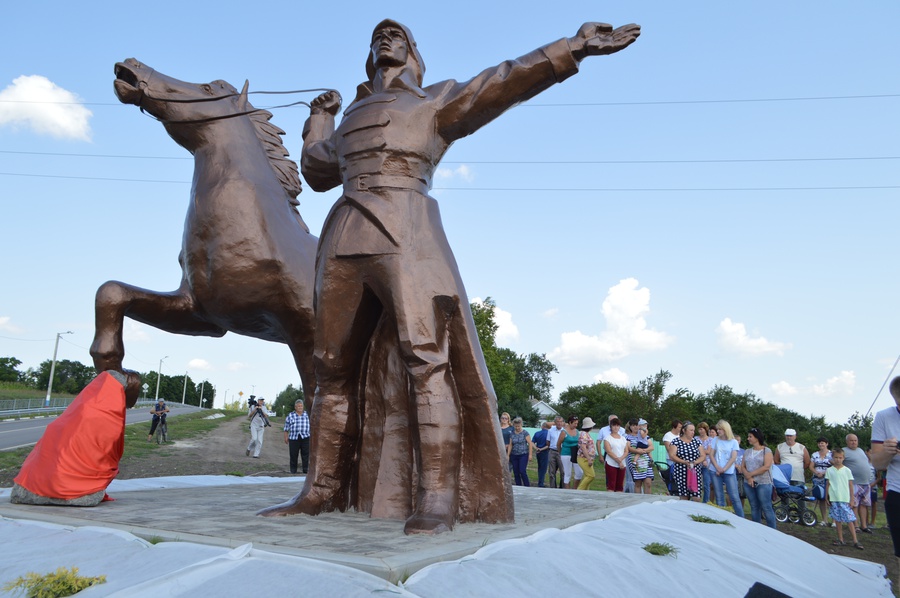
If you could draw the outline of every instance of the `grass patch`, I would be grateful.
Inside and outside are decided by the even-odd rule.
[[[718,524],[730,526],[734,527],[729,521],[716,519],[703,515],[693,514],[695,515],[690,515],[691,519],[696,522],[710,524]]]
[[[653,555],[660,556],[672,556],[673,558],[677,558],[678,549],[668,543],[653,542],[642,546],[644,550]]]
[[[106,579],[104,575],[93,577],[79,576],[77,567],[68,568],[60,567],[54,573],[41,574],[30,572],[4,585],[1,591],[8,592],[21,592],[30,598],[50,598],[70,596],[94,585],[105,583]]]
[[[146,539],[147,542],[153,545],[155,545],[165,541],[161,536],[157,536],[155,535]]]
[[[180,440],[184,440],[202,435],[216,428],[222,423],[236,417],[242,417],[243,413],[227,412],[220,410],[204,410],[167,418],[169,443]],[[125,427],[125,445],[123,459],[141,458],[149,455],[164,445],[157,445],[155,441],[147,442],[150,422],[131,425]],[[214,419],[205,419],[210,415],[217,412],[223,413],[225,417]]]
[[[230,472],[226,472],[223,474],[227,476],[244,477],[245,474],[241,472],[235,471],[228,471]]]

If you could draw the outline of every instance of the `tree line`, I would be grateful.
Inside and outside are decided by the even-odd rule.
[[[183,397],[185,404],[200,406],[201,396],[205,407],[210,407],[215,397],[215,389],[206,379],[196,383],[189,375],[171,376],[164,374],[159,377],[159,396],[171,402],[182,402]],[[22,361],[14,357],[1,357],[0,362],[0,382],[20,385],[25,388],[44,390],[48,387],[52,360],[46,360],[36,367],[22,371],[18,368],[22,365]],[[58,360],[55,365],[52,390],[56,393],[74,396],[81,392],[97,375],[95,368],[73,360]],[[142,383],[148,386],[146,394],[142,391],[142,398],[152,399],[156,397],[157,379],[157,371],[141,373]]]
[[[707,392],[695,393],[682,387],[670,392],[666,388],[673,376],[669,371],[663,370],[630,386],[621,386],[606,382],[572,386],[561,392],[556,402],[551,402],[551,376],[558,368],[543,355],[517,355],[513,350],[496,346],[495,303],[488,297],[484,302],[470,304],[487,366],[498,400],[498,412],[509,412],[514,417],[522,417],[526,426],[538,426],[540,418],[528,399],[542,399],[565,418],[573,414],[582,419],[587,415],[603,426],[610,414],[618,415],[623,424],[630,418],[642,418],[648,421],[650,434],[659,440],[669,430],[671,422],[676,419],[697,423],[704,421],[712,425],[721,419],[728,421],[735,433],[745,438],[751,428],[759,428],[769,445],[783,442],[785,428],[794,428],[798,433],[798,440],[813,452],[819,437],[826,437],[832,446],[845,446],[845,435],[852,433],[859,437],[860,445],[866,447],[870,445],[873,414],[866,417],[855,411],[844,424],[828,424],[823,416],[804,416],[790,410],[760,399],[750,392],[740,393],[725,385],[717,385]]]

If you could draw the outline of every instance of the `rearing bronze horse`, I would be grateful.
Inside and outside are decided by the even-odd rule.
[[[247,84],[240,93],[224,80],[203,84],[187,83],[161,74],[132,58],[115,65],[115,93],[121,102],[136,105],[162,122],[171,137],[194,156],[195,167],[179,262],[183,271],[179,287],[173,292],[154,292],[116,281],[105,282],[98,290],[95,303],[96,331],[90,351],[97,371],[124,370],[123,320],[125,316],[168,332],[187,335],[220,337],[229,331],[264,340],[285,343],[290,347],[310,406],[315,385],[312,357],[314,332],[313,295],[317,238],[310,234],[297,209],[301,185],[296,164],[290,160],[281,140],[282,130],[270,123],[271,112],[254,109],[247,99]],[[131,371],[127,399],[130,407],[136,400],[140,379]]]

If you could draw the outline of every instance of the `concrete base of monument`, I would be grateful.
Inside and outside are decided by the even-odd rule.
[[[330,513],[313,517],[301,515],[276,518],[254,516],[259,509],[288,500],[302,488],[301,478],[291,478],[289,483],[234,484],[221,486],[173,487],[122,491],[111,485],[109,492],[117,500],[92,508],[77,508],[10,504],[0,496],[0,515],[14,519],[27,519],[77,527],[98,526],[125,531],[145,539],[188,542],[232,548],[251,543],[255,549],[335,563],[364,571],[392,582],[405,578],[429,564],[457,559],[473,554],[482,547],[499,541],[525,537],[547,528],[565,529],[573,525],[602,518],[617,510],[637,504],[671,499],[666,496],[514,487],[516,519],[512,524],[458,524],[453,531],[435,536],[405,536],[402,521],[375,519],[360,513]]]

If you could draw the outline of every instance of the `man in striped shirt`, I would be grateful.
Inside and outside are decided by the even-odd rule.
[[[304,411],[304,404],[302,399],[298,399],[294,405],[294,411],[289,414],[285,420],[284,427],[284,443],[289,445],[290,472],[296,474],[298,467],[298,453],[302,458],[302,473],[308,473],[310,438],[310,423],[308,415]]]

